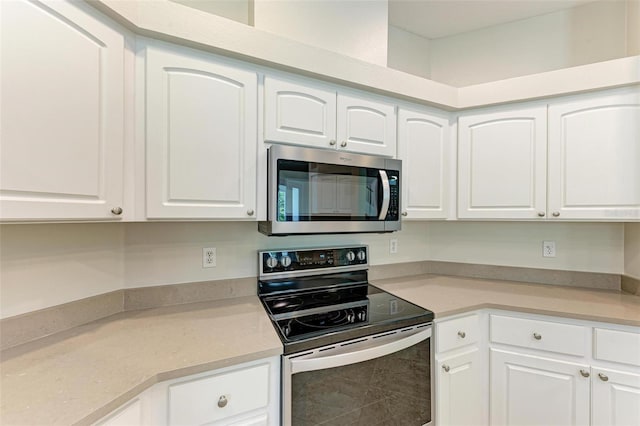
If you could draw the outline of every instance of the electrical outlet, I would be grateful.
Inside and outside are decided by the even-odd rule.
[[[202,251],[202,266],[203,268],[207,268],[216,267],[217,256],[216,253],[216,248],[210,248],[212,247],[208,248],[203,248]]]
[[[543,257],[556,257],[556,245],[555,241],[543,241]]]
[[[398,240],[396,239],[390,239],[389,244],[390,242],[389,249],[389,253],[392,254],[396,254],[398,250]]]

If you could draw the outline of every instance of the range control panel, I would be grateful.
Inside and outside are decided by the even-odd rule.
[[[356,246],[324,249],[307,249],[285,250],[263,251],[259,252],[260,274],[263,277],[275,274],[303,271],[325,271],[329,273],[328,269],[335,268],[338,270],[342,267],[355,266],[362,266],[366,267],[368,264],[368,247],[364,245],[360,246]]]

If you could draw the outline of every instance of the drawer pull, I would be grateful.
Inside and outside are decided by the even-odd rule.
[[[123,213],[123,209],[120,207],[115,207],[111,209],[111,213],[115,215],[121,215]]]
[[[347,145],[347,141],[342,141],[340,145],[342,147],[346,147]]]
[[[608,376],[602,373],[599,373],[598,376],[601,380],[606,382],[607,381],[609,380]]]
[[[459,337],[464,339],[466,337],[466,333],[463,331],[458,331],[458,333],[457,333]]]
[[[580,369],[580,373],[583,377],[587,378],[591,375],[590,374],[588,371],[581,369]]]
[[[449,372],[450,371],[450,367],[448,365],[444,364],[443,363],[442,367],[445,372]]]
[[[221,395],[219,399],[217,403],[217,404],[219,408],[223,408],[227,405],[228,401],[225,395]]]
[[[533,336],[536,340],[541,340],[542,338],[541,334],[535,332],[534,331]]]
[[[331,146],[335,146],[336,144],[336,140],[330,140],[329,143]]]

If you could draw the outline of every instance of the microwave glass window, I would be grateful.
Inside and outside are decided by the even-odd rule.
[[[277,220],[281,222],[320,221],[343,220],[347,218],[354,220],[378,220],[379,213],[382,205],[382,187],[377,169],[366,169],[366,168],[288,160],[278,160],[278,171]]]

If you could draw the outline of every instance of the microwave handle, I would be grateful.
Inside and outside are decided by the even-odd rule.
[[[380,179],[382,184],[382,204],[380,209],[379,220],[385,220],[388,212],[390,200],[390,185],[389,180],[387,174],[385,170],[379,170]]]

